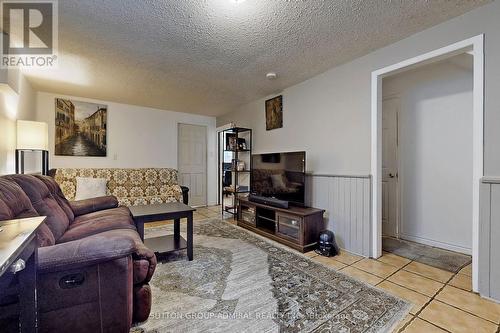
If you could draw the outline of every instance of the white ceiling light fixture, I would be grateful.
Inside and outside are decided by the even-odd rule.
[[[240,4],[246,1],[247,0],[232,0],[230,1],[236,4]]]
[[[277,78],[277,74],[274,72],[270,72],[266,74],[266,78],[270,80],[275,80]]]

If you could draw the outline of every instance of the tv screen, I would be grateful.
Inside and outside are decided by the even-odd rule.
[[[285,153],[278,153],[260,154],[252,155],[251,190],[252,194],[288,201],[292,204],[305,206],[305,152],[287,152]]]

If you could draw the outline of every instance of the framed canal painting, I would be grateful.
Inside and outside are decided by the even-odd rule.
[[[283,127],[283,96],[281,95],[265,101],[266,121],[266,130],[271,130],[281,128]]]
[[[64,156],[92,156],[105,157],[107,154],[107,106],[99,104],[70,100],[71,99],[55,98],[55,155]]]

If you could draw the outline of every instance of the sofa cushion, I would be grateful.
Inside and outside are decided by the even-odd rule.
[[[127,206],[127,207],[143,205],[158,204],[163,203],[176,202],[178,201],[176,196],[171,196],[165,195],[167,196],[152,196],[130,197],[124,197],[118,198],[119,205],[122,206]]]
[[[134,205],[143,204],[144,200],[139,200],[143,197],[148,205],[152,199],[155,202],[164,202],[177,201],[182,202],[182,191],[178,183],[178,174],[177,170],[168,168],[138,168],[134,169],[122,168],[61,168],[50,171],[56,181],[61,187],[64,194],[68,200],[75,200],[76,192],[76,182],[77,177],[103,178],[107,180],[107,193],[117,197],[121,205]]]
[[[40,216],[47,216],[45,223],[49,228],[53,235],[56,241],[64,234],[70,223],[68,216],[55,198],[53,197],[45,183],[33,175],[10,175],[4,177],[9,180],[16,182],[24,191],[30,200],[33,207]]]
[[[62,192],[61,188],[53,178],[48,176],[38,175],[34,175],[39,179],[45,184],[54,198],[67,215],[70,222],[74,220],[74,213],[68,201]]]
[[[146,321],[149,317],[151,309],[152,301],[152,297],[151,288],[147,283],[142,285],[138,285],[134,286],[133,293],[133,309],[134,307],[133,316],[133,322],[142,322]]]
[[[13,214],[12,211],[8,205],[2,200],[1,199],[1,193],[0,195],[0,221],[9,220],[13,218]],[[0,185],[1,187],[1,183]]]
[[[57,243],[62,243],[90,236],[106,231],[120,229],[130,229],[135,230],[135,225],[133,220],[127,207],[119,207],[116,208],[104,210],[82,215],[75,218],[75,219],[63,236],[57,240]]]
[[[106,196],[102,197],[75,201],[70,202],[70,206],[75,216],[79,216],[103,210],[110,209],[118,207],[118,200],[113,196]]]
[[[27,217],[39,216],[33,207],[30,200],[18,184],[4,178],[0,178],[0,220],[6,220]]]
[[[29,199],[20,186],[15,182],[0,178],[0,221],[4,220],[25,218],[38,216],[38,214],[32,205]],[[37,242],[39,247],[49,246],[55,244],[55,240],[53,235],[49,228],[44,224],[42,224],[37,231]]]

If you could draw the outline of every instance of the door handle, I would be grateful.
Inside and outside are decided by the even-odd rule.
[[[395,175],[391,173],[389,173],[389,177],[391,178],[395,178]]]

